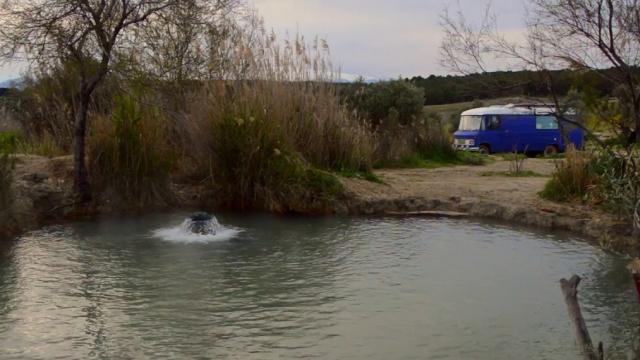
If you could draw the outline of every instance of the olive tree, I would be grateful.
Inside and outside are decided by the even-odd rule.
[[[20,57],[43,68],[51,67],[58,63],[72,63],[78,70],[80,76],[74,90],[73,126],[74,150],[74,185],[79,200],[85,202],[91,200],[91,193],[85,157],[85,146],[89,108],[94,92],[112,69],[114,57],[119,48],[134,45],[127,42],[127,36],[129,31],[150,21],[161,13],[170,11],[182,2],[179,0],[4,0],[0,5],[0,18],[2,22],[0,29],[0,56],[5,60],[14,60]]]

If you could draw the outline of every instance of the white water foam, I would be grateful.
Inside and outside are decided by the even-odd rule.
[[[192,220],[186,219],[181,225],[169,228],[158,229],[153,232],[153,236],[162,240],[173,243],[192,244],[198,244],[229,241],[242,232],[242,230],[223,226],[218,224],[215,220],[216,228],[215,234],[208,234],[204,235],[191,232],[189,226]]]

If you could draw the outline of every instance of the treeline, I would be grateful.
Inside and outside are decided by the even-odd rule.
[[[404,79],[420,88],[424,89],[425,97],[425,105],[436,105],[505,97],[548,97],[552,95],[552,91],[559,96],[566,96],[571,89],[590,92],[599,97],[610,96],[614,93],[617,84],[609,80],[612,76],[604,76],[594,71],[559,70],[546,73],[535,71],[503,71],[462,76],[439,76],[433,75],[426,77],[419,76]],[[612,69],[601,70],[605,73],[616,71]],[[548,79],[551,79],[552,88],[550,88]],[[640,68],[637,73],[640,75]]]

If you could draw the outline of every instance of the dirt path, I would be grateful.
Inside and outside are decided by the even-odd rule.
[[[356,179],[343,179],[348,195],[348,212],[356,214],[385,214],[401,212],[426,211],[450,211],[465,212],[472,216],[491,218],[522,224],[573,231],[598,241],[602,245],[627,249],[635,244],[630,237],[630,227],[603,213],[581,204],[560,204],[542,199],[538,195],[548,181],[556,166],[554,160],[538,159],[526,159],[524,169],[543,175],[536,177],[513,177],[498,175],[509,170],[510,162],[499,159],[492,163],[484,166],[462,166],[433,169],[394,169],[375,171],[386,184],[378,184]],[[486,176],[488,172],[495,175]]]

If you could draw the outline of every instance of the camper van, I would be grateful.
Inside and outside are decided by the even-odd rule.
[[[459,129],[454,135],[454,148],[461,150],[477,151],[488,154],[514,151],[532,153],[543,153],[548,156],[564,152],[568,144],[573,144],[577,149],[582,149],[584,133],[581,129],[566,122],[561,122],[554,116],[555,110],[552,106],[519,104],[520,105],[494,106],[474,109],[466,111],[461,114]],[[565,116],[570,119],[576,115],[570,112]]]

